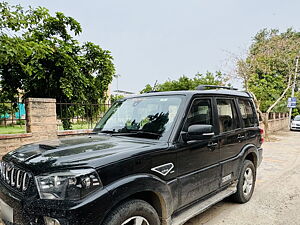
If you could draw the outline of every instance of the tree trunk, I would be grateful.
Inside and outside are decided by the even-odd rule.
[[[269,119],[269,113],[265,113],[261,115],[262,117],[262,121],[264,125],[264,137],[266,141],[269,141],[269,123],[268,125]]]

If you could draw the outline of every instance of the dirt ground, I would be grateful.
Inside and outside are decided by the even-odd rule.
[[[237,204],[224,201],[217,204],[205,212],[187,222],[185,225],[235,225],[300,225],[300,132],[295,132],[286,131],[275,134],[272,138],[272,142],[265,143],[263,146],[264,150],[263,154],[264,158],[262,163],[257,172],[257,179],[256,188],[252,198],[247,204]]]

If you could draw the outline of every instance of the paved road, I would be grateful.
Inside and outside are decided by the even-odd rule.
[[[272,141],[264,144],[264,159],[262,164],[258,170],[256,189],[250,202],[241,205],[224,201],[217,204],[205,212],[187,222],[185,225],[267,225],[300,225],[300,132],[292,132],[286,131],[279,133],[272,137]]]

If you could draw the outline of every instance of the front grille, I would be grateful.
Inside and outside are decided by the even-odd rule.
[[[11,163],[2,161],[3,162],[0,162],[1,175],[0,178],[3,182],[7,184],[12,188],[20,192],[24,193],[28,189],[30,182],[31,178],[31,174],[17,167]]]

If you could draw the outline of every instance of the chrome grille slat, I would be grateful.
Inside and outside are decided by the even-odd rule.
[[[11,163],[6,162],[2,161],[0,166],[1,172],[0,179],[14,189],[20,192],[25,192],[28,188],[30,181],[31,177],[30,174],[23,170],[15,166]]]
[[[21,171],[19,169],[17,172],[16,183],[17,181],[17,186],[16,186],[19,190],[21,186],[21,177],[20,179],[21,175]]]
[[[11,186],[14,187],[15,185],[15,177],[14,179],[15,172],[15,168],[13,168],[11,172]]]

